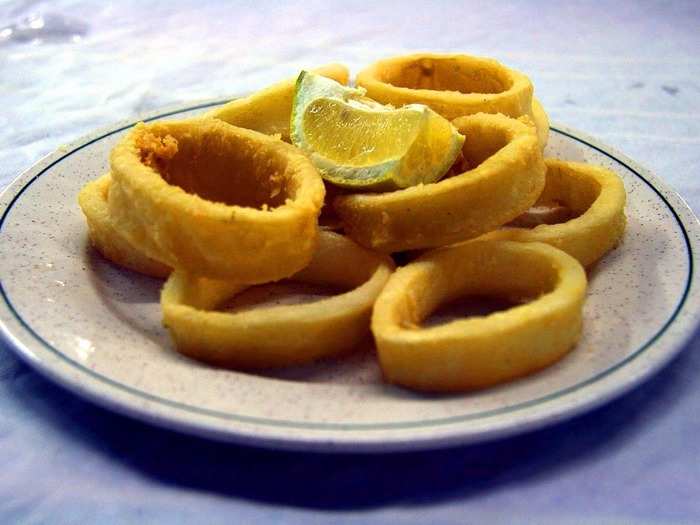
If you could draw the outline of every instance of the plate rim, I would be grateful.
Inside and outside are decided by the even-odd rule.
[[[688,258],[688,272],[683,293],[669,317],[654,335],[628,356],[588,379],[528,401],[472,414],[417,421],[354,424],[301,422],[247,416],[199,407],[151,394],[97,373],[65,355],[34,331],[16,310],[8,297],[0,275],[0,306],[40,348],[58,358],[63,363],[51,363],[37,358],[31,348],[20,340],[0,316],[0,333],[10,349],[36,371],[80,396],[114,411],[172,429],[222,440],[275,448],[302,450],[387,452],[392,450],[425,449],[494,439],[542,427],[593,409],[622,394],[655,374],[683,349],[698,325],[691,314],[668,347],[647,369],[606,387],[602,381],[624,368],[659,342],[687,309],[699,310],[697,240],[688,230],[698,235],[699,223],[692,210],[679,194],[663,181],[628,157],[584,133],[567,126],[552,123],[550,130],[596,150],[625,167],[653,190],[672,214],[682,233]],[[15,204],[32,184],[65,158],[96,142],[134,126],[137,122],[154,120],[223,104],[231,99],[212,99],[164,108],[96,130],[44,157],[13,180],[0,194],[0,242],[5,220]],[[583,389],[590,395],[567,407],[556,407],[530,420],[507,422],[471,434],[453,427],[506,414],[516,414],[552,403]],[[440,434],[411,438],[401,434],[407,430],[424,430],[438,427],[449,430]],[[224,428],[211,420],[266,428],[268,432],[250,434],[250,429]],[[387,435],[372,439],[353,437],[352,432],[376,431],[400,435]],[[319,435],[303,436],[284,435],[284,429],[316,431]],[[599,393],[591,397],[589,387],[596,384],[604,386]],[[79,373],[77,377],[71,377],[76,369]],[[64,365],[75,370],[63,370]],[[178,417],[184,411],[185,419]]]

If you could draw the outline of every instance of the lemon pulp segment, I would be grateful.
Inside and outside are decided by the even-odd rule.
[[[376,111],[352,108],[342,101],[334,99],[322,98],[311,103],[304,114],[304,129],[306,143],[316,151],[321,151],[328,160],[342,162],[355,166],[367,166],[400,156],[405,153],[417,136],[425,116],[421,111]],[[393,136],[393,140],[386,140],[386,136]]]

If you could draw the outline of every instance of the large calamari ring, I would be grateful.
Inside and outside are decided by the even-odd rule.
[[[233,100],[206,113],[205,116],[219,119],[236,126],[254,130],[270,135],[278,135],[289,142],[291,111],[297,76],[277,83],[245,97]],[[342,84],[347,84],[349,77],[349,71],[345,66],[338,64],[330,64],[313,70],[314,73],[333,79]]]
[[[356,84],[365,88],[369,97],[383,103],[398,106],[414,103],[425,104],[449,120],[462,116],[478,113],[499,113],[515,118],[526,115],[534,118],[542,148],[546,144],[548,133],[548,122],[541,104],[533,100],[533,85],[527,76],[509,68],[492,59],[459,54],[418,53],[384,59],[376,62],[357,74]]]
[[[531,373],[553,363],[569,351],[579,339],[582,325],[582,308],[587,285],[585,272],[576,259],[548,244],[477,240],[429,252],[395,272],[375,303],[372,328],[383,373],[386,381],[416,389],[430,391],[458,391],[489,386]],[[532,298],[530,302],[485,316],[454,320],[439,326],[421,327],[421,323],[441,304],[468,295],[483,295],[515,299]]]
[[[168,121],[137,125],[113,150],[110,159],[113,184],[109,192],[109,213],[131,243],[142,248],[147,255],[174,268],[181,268],[198,275],[233,280],[250,285],[288,277],[308,264],[315,250],[317,238],[317,219],[325,192],[320,175],[308,159],[293,146],[260,133],[236,127],[215,119],[195,119],[186,121]]]
[[[623,182],[616,174],[605,168],[597,166],[551,159],[545,159],[547,170],[545,187],[536,205],[549,206],[563,206],[574,218],[558,224],[540,224],[531,229],[511,226],[483,235],[483,239],[506,239],[524,242],[543,242],[558,248],[577,258],[585,267],[595,262],[618,244],[625,230],[626,218],[624,210],[626,195]]]
[[[107,199],[112,180],[111,175],[107,174],[86,184],[81,190],[78,197],[79,204],[87,220],[91,244],[107,259],[118,265],[148,276],[164,278],[171,272],[169,267],[147,256],[124,237],[110,217]]]
[[[164,320],[180,353],[214,364],[243,369],[276,367],[302,363],[352,349],[368,335],[372,306],[393,270],[393,264],[389,258],[366,250],[345,237],[331,232],[320,232],[319,246],[309,266],[290,279],[300,282],[353,289],[345,293],[311,303],[267,307],[238,312],[213,311],[245,288],[235,283],[193,277],[181,271],[174,272],[164,286],[161,297]]]
[[[467,137],[462,150],[466,169],[463,173],[432,184],[420,185],[396,191],[378,194],[352,194],[337,196],[333,206],[342,220],[346,234],[364,246],[383,252],[391,252],[440,246],[476,237],[508,223],[535,203],[544,186],[545,168],[534,128],[526,123],[497,114],[478,114],[458,118],[453,122],[459,131]]]

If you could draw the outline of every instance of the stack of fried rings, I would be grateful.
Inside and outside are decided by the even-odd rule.
[[[451,391],[488,386],[529,373],[554,362],[573,346],[579,337],[586,278],[580,264],[590,265],[618,243],[625,227],[625,194],[621,181],[607,169],[541,158],[541,146],[530,118],[539,111],[521,92],[519,120],[502,115],[478,113],[456,119],[455,124],[466,136],[461,173],[434,184],[374,195],[340,195],[332,202],[349,238],[329,232],[318,233],[317,220],[324,193],[319,175],[302,154],[279,140],[236,127],[236,106],[220,112],[228,123],[212,117],[137,126],[112,152],[110,173],[84,187],[78,199],[88,221],[91,242],[108,260],[150,276],[163,277],[174,267],[161,296],[164,319],[180,352],[215,364],[244,369],[291,365],[350,350],[366,336],[373,307],[371,327],[386,380],[419,390]],[[312,304],[270,307],[234,313],[216,310],[250,285],[286,278],[318,285],[340,286],[350,291]],[[465,294],[490,294],[528,303],[481,318],[454,321],[438,327],[421,328],[420,323],[442,303]],[[530,230],[507,225],[535,204],[565,206],[574,217],[561,224],[543,224]],[[402,93],[450,89],[437,55],[425,55],[420,79],[429,89],[402,88]],[[259,105],[253,95],[243,107],[264,129],[267,113],[279,122],[284,111],[264,99]],[[383,252],[438,247],[393,273],[393,262]],[[408,73],[382,73],[383,82],[413,83]],[[293,89],[287,81],[267,89],[278,92]],[[468,68],[471,57],[464,57],[455,72]],[[487,83],[478,90],[499,91]],[[511,88],[521,80],[515,75]]]

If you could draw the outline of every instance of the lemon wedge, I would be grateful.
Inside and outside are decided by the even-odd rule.
[[[364,191],[382,191],[436,182],[448,171],[461,151],[464,138],[449,121],[422,104],[412,104],[397,109],[383,105],[365,97],[364,88],[351,88],[315,74],[302,71],[297,80],[290,124],[292,142],[309,156],[325,180],[342,187]]]

